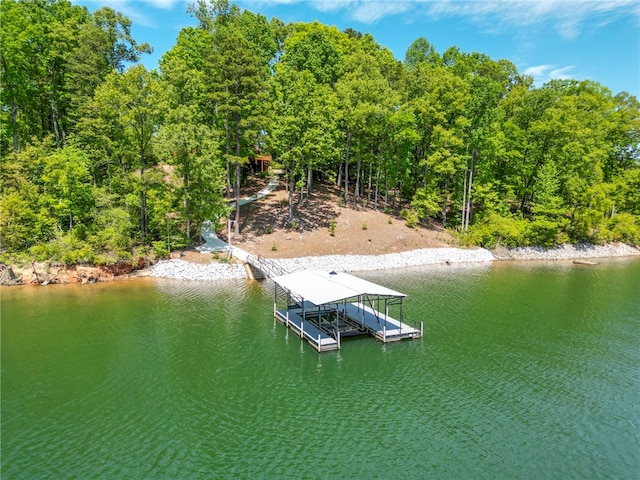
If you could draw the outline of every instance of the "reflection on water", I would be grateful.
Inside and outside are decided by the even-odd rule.
[[[405,320],[426,325],[424,339],[384,345],[371,338],[344,340],[342,351],[319,354],[273,319],[270,282],[191,282],[144,279],[110,284],[2,289],[2,478],[212,478],[217,477],[366,478],[633,478],[640,467],[639,441],[640,305],[637,294],[640,277],[640,261],[608,260],[595,267],[576,266],[567,261],[419,267],[357,274],[408,294],[404,307]]]

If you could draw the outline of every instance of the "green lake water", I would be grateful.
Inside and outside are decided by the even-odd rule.
[[[341,351],[319,354],[273,318],[271,284],[243,281],[221,282],[188,282],[146,279],[82,286],[15,287],[1,289],[1,466],[3,479],[321,478],[552,479],[637,479],[640,468],[640,260],[602,260],[599,266],[587,267],[565,262],[499,263],[489,266],[429,267],[355,274],[408,294],[404,304],[405,321],[424,324],[424,338],[386,345],[367,337],[345,340]]]

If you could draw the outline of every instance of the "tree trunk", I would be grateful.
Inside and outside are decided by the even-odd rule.
[[[185,201],[185,209],[186,231],[187,239],[191,240],[191,234],[190,230],[191,226],[191,205],[189,201],[190,187],[190,175],[189,177],[190,169],[190,165],[187,160],[185,163],[184,185],[186,194]]]
[[[383,208],[385,211],[388,207],[388,174],[387,170],[385,170],[384,177],[384,199]]]
[[[5,82],[5,87],[9,93],[11,112],[10,119],[11,117],[11,123],[13,134],[13,147],[15,152],[17,152],[19,148],[17,121],[18,107],[15,100],[14,91],[13,85],[9,82]],[[8,71],[5,57],[2,55],[2,66],[5,72]]]
[[[466,231],[465,225],[466,217],[466,208],[467,206],[466,201],[467,187],[468,169],[465,169],[463,185],[463,196],[461,210],[461,229],[462,231]]]
[[[236,112],[235,125],[235,134],[236,168],[236,180],[235,199],[236,203],[235,216],[235,229],[234,231],[235,235],[239,235],[240,207],[240,195],[241,175],[240,154],[241,148],[240,133],[240,114]]]
[[[142,182],[140,194],[140,200],[141,222],[141,235],[143,244],[146,240],[147,234],[147,216],[146,195],[146,191],[143,178],[144,174],[144,169],[140,169]]]
[[[225,154],[226,160],[226,182],[227,184],[226,191],[227,198],[232,191],[231,180],[231,174],[229,158],[230,152],[230,139],[229,126],[228,111],[225,116],[225,150],[226,156]]]
[[[442,220],[443,226],[446,226],[447,214],[448,195],[447,193],[449,180],[449,176],[448,174],[445,178],[445,182],[444,189],[445,194],[444,196],[442,210],[441,215],[442,213]]]
[[[145,176],[145,154],[144,135],[141,135],[142,140],[140,146],[140,180],[141,184],[140,197],[141,223],[141,230],[142,242],[145,243],[147,238],[147,229],[148,225],[147,218],[146,191]]]
[[[236,162],[236,179],[235,198],[236,206],[235,211],[235,215],[234,234],[239,235],[240,208],[240,186],[241,182],[240,181],[241,167],[240,162]]]
[[[313,175],[313,170],[311,166],[308,167],[307,178],[307,184],[306,193],[308,199],[312,191]]]
[[[13,142],[14,150],[16,153],[19,149],[19,146],[17,126],[17,118],[18,108],[13,98],[12,97],[11,106],[11,120],[13,131]]]
[[[472,153],[471,165],[469,173],[469,179],[468,183],[467,202],[465,226],[465,231],[468,230],[471,216],[472,202],[471,194],[472,190],[472,186],[474,171],[474,163],[477,155],[477,151],[475,148]]]
[[[293,199],[294,185],[293,172],[291,168],[288,177],[288,222],[290,226],[293,219],[293,212],[294,204]]]
[[[367,191],[367,202],[369,203],[371,202],[372,186],[372,184],[373,162],[371,162],[369,166],[368,184]]]
[[[360,193],[361,173],[361,169],[362,163],[361,158],[361,154],[358,154],[356,169],[356,178],[354,190],[354,196],[353,200],[354,206],[356,203],[360,198]]]
[[[50,102],[51,100],[51,105],[52,121],[55,137],[56,145],[57,149],[61,147],[61,136],[59,130],[58,117],[56,104],[54,96],[52,91]]]
[[[344,200],[345,206],[348,202],[348,179],[349,159],[350,149],[351,133],[349,130],[347,133],[346,150],[345,161],[344,184],[345,188],[344,195]]]
[[[375,193],[374,198],[375,204],[375,208],[376,212],[378,210],[379,194],[380,172],[380,165],[378,165],[377,168],[376,174]]]

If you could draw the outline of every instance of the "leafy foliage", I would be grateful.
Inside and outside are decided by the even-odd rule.
[[[440,54],[424,37],[415,40],[400,63],[370,35],[314,23],[288,24],[242,9],[225,0],[199,0],[190,7],[200,26],[182,29],[173,48],[162,56],[159,71],[147,71],[138,61],[152,47],[138,44],[131,35],[131,20],[107,7],[93,12],[64,0],[37,1],[2,0],[0,34],[0,150],[0,249],[2,256],[26,256],[48,261],[111,263],[153,250],[158,256],[194,242],[204,219],[217,220],[227,213],[230,197],[237,199],[252,156],[268,153],[283,170],[289,187],[289,222],[293,228],[295,204],[311,194],[314,180],[335,182],[343,191],[342,205],[361,204],[400,214],[412,227],[429,218],[459,232],[461,241],[485,246],[550,245],[576,241],[638,243],[640,239],[640,102],[624,91],[616,95],[594,81],[556,80],[537,88],[509,62],[452,47]],[[241,211],[236,207],[235,226],[239,233]]]

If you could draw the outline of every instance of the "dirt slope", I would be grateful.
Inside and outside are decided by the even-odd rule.
[[[287,195],[283,185],[266,197],[241,208],[240,236],[231,238],[232,244],[254,254],[272,258],[288,258],[315,255],[346,254],[379,254],[424,248],[454,246],[456,241],[447,231],[436,226],[415,228],[408,228],[400,217],[365,207],[341,207],[338,189],[330,187],[318,185],[307,202],[296,206],[294,217],[295,229],[287,227]],[[248,194],[259,190],[267,181],[254,179],[245,189]],[[330,225],[331,221],[335,222],[335,235],[331,236]],[[226,239],[226,231],[220,236]]]

